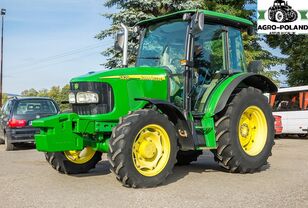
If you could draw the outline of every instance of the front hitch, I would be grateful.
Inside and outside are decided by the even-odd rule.
[[[32,121],[32,126],[40,129],[40,133],[35,135],[36,148],[38,151],[49,152],[56,152],[72,150],[82,150],[84,147],[84,138],[78,133],[76,131],[78,125],[77,123],[79,119],[78,115],[74,113],[70,113],[68,114],[60,114],[53,116],[48,117],[39,119]]]

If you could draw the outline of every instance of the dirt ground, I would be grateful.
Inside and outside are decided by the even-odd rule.
[[[95,169],[87,174],[71,176],[60,174],[50,167],[45,160],[43,153],[37,152],[34,148],[23,147],[16,151],[5,153],[3,145],[0,145],[0,207],[106,207],[209,207],[308,207],[308,139],[294,138],[277,139],[273,151],[273,155],[269,160],[269,165],[265,166],[261,172],[252,174],[231,174],[223,171],[214,161],[211,153],[205,151],[198,161],[189,166],[175,167],[174,172],[163,185],[156,188],[146,189],[131,189],[123,187],[109,170],[109,166],[105,156]]]

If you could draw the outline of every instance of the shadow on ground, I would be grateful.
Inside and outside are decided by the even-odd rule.
[[[198,159],[198,161],[194,162],[193,161],[190,165],[182,166],[175,166],[172,173],[162,185],[163,186],[173,183],[174,183],[184,178],[191,173],[201,173],[199,174],[206,172],[221,172],[225,173],[230,174],[227,170],[223,168],[216,162],[214,160],[212,153],[205,151]],[[109,160],[102,160],[97,164],[96,168],[85,174],[81,174],[73,175],[75,177],[90,177],[97,176],[106,175],[111,173],[110,168],[111,167],[108,161]],[[270,168],[270,164],[268,162],[267,164],[261,167],[256,173],[264,171]]]

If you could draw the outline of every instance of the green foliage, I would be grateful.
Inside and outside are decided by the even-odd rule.
[[[286,68],[283,72],[287,77],[287,81],[290,86],[295,86],[308,85],[308,59],[307,55],[308,47],[308,35],[293,35],[289,34],[287,35],[271,35],[267,36],[266,42],[272,47],[281,49],[281,53],[288,56],[282,61],[286,64]]]
[[[120,28],[120,23],[123,23],[130,27],[130,32],[129,43],[129,64],[133,65],[138,49],[138,41],[135,34],[132,31],[132,27],[138,22],[142,20],[159,16],[164,14],[186,9],[205,9],[233,15],[249,19],[255,23],[256,17],[256,6],[257,0],[187,0],[189,1],[181,0],[165,0],[161,1],[147,0],[142,1],[136,0],[106,0],[104,4],[107,7],[117,7],[118,11],[115,13],[102,15],[105,17],[112,20],[112,24],[110,28],[102,31],[95,38],[102,39],[112,36],[118,32]],[[269,68],[279,63],[279,59],[271,54],[270,52],[263,49],[260,44],[262,38],[256,35],[250,37],[244,32],[243,39],[247,62],[248,63],[253,60],[262,60],[264,66],[267,70],[267,73],[263,73],[272,79],[278,81],[275,72],[268,71]],[[107,63],[103,64],[108,68],[114,68],[121,67],[122,53],[116,51],[111,47],[104,51],[102,54],[107,57]]]
[[[3,93],[2,96],[2,105],[5,104],[8,99],[8,97],[6,93]]]
[[[53,86],[50,90],[46,89],[43,89],[38,91],[32,88],[28,90],[25,90],[21,92],[21,95],[27,97],[49,97],[55,100],[60,107],[61,111],[68,110],[69,108],[69,104],[62,104],[63,101],[67,101],[68,100],[68,96],[70,87],[68,84],[61,88],[60,86]]]

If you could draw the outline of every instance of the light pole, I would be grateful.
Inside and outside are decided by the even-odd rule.
[[[2,91],[3,81],[3,39],[4,23],[4,17],[6,13],[6,9],[3,9],[2,7],[1,12],[2,25],[1,32],[1,58],[0,67],[1,69],[0,74],[1,72],[0,77],[0,105],[2,108],[2,101],[3,95],[2,97],[3,93]]]

